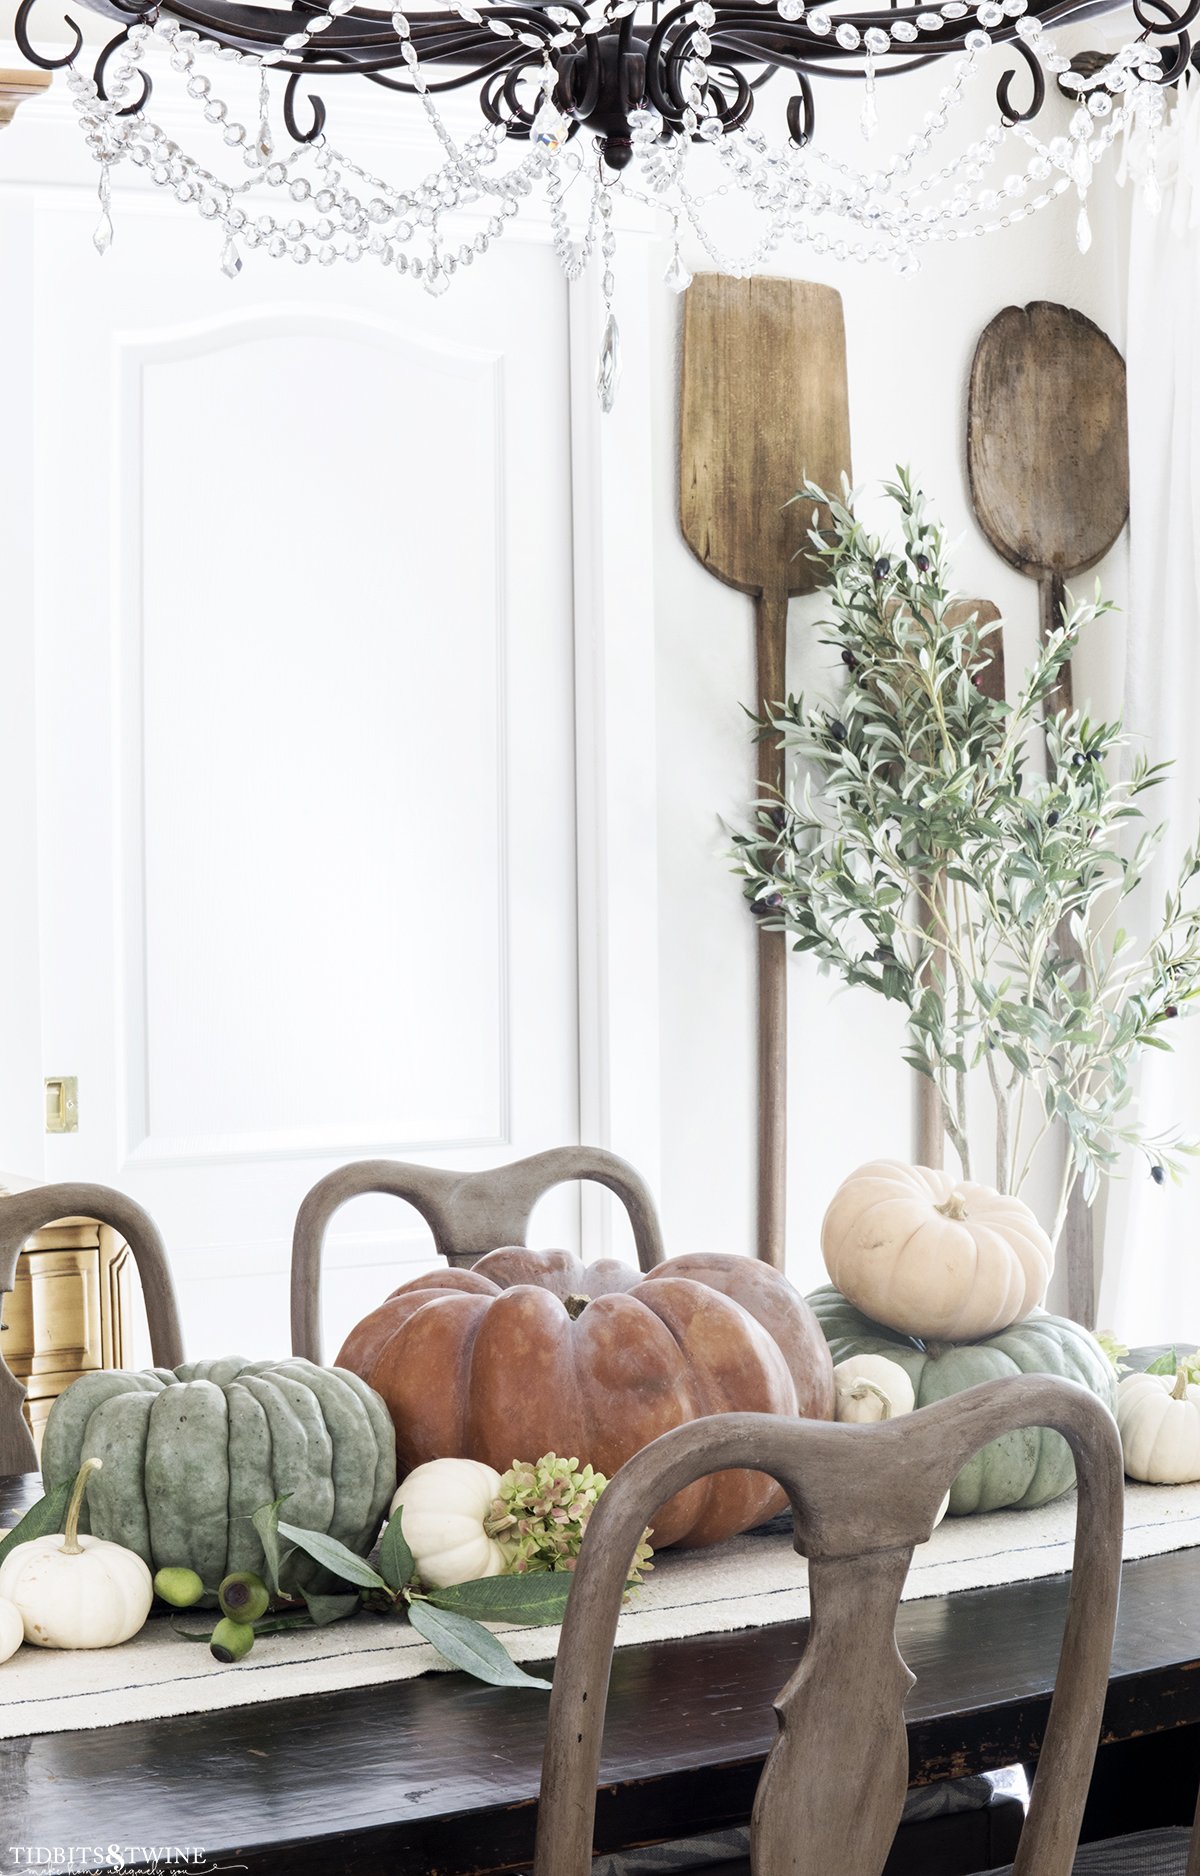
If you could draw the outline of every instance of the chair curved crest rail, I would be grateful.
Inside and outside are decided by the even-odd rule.
[[[164,1245],[156,1224],[139,1204],[117,1190],[99,1184],[63,1182],[0,1195],[0,1292],[11,1292],[22,1247],[32,1234],[69,1216],[94,1219],[116,1231],[128,1245],[135,1259],[144,1297],[153,1358],[157,1366],[176,1367],[184,1358],[177,1304]],[[25,1391],[17,1377],[0,1360],[0,1474],[35,1470],[37,1453],[21,1410]]]
[[[647,1271],[664,1261],[665,1253],[656,1208],[646,1182],[628,1162],[602,1148],[566,1145],[495,1168],[465,1173],[390,1160],[350,1162],[317,1182],[304,1199],[296,1219],[291,1266],[292,1353],[321,1362],[320,1296],[322,1247],[326,1230],[335,1212],[351,1198],[368,1194],[390,1195],[409,1202],[429,1224],[437,1250],[451,1266],[468,1267],[494,1248],[524,1244],[531,1214],[537,1202],[557,1184],[588,1180],[607,1187],[622,1201],[631,1222],[640,1269]]]
[[[930,1535],[942,1496],[965,1461],[999,1434],[1031,1427],[1053,1427],[1067,1439],[1075,1456],[1079,1486],[1073,1574],[1056,1688],[1014,1876],[1070,1876],[1103,1711],[1121,1570],[1123,1479],[1119,1438],[1112,1416],[1081,1386],[1049,1377],[1024,1376],[984,1385],[901,1419],[875,1426],[840,1425],[746,1413],[704,1418],[666,1433],[621,1467],[591,1516],[563,1627],[551,1697],[533,1876],[589,1876],[604,1712],[614,1637],[631,1557],[641,1533],[663,1501],[710,1472],[743,1467],[767,1471],[784,1486],[792,1503],[796,1549],[810,1561],[810,1634],[799,1666],[775,1702],[780,1731],[759,1781],[750,1828],[754,1876],[879,1876],[901,1815],[909,1770],[903,1703],[914,1680],[896,1647],[894,1621],[914,1546]]]

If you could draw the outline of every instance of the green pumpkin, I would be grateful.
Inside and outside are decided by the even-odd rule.
[[[355,1374],[298,1358],[254,1363],[232,1357],[140,1372],[100,1371],[80,1377],[57,1398],[46,1423],[41,1455],[45,1491],[73,1478],[84,1458],[98,1457],[103,1468],[91,1477],[82,1529],[135,1550],[151,1570],[179,1566],[195,1570],[210,1592],[231,1572],[263,1571],[265,1558],[251,1515],[261,1506],[290,1493],[281,1515],[293,1524],[331,1535],[359,1554],[367,1554],[377,1536],[396,1484],[395,1435],[383,1400]],[[290,1579],[296,1586],[313,1582],[315,1573],[297,1555]]]
[[[898,1363],[910,1376],[918,1409],[990,1380],[1026,1373],[1054,1375],[1074,1380],[1089,1389],[1113,1412],[1116,1405],[1116,1375],[1094,1336],[1071,1320],[1036,1312],[985,1341],[962,1344],[926,1344],[872,1322],[829,1285],[808,1296],[837,1364],[857,1354],[878,1354]],[[1005,1435],[984,1448],[960,1471],[951,1489],[949,1510],[952,1515],[1041,1506],[1065,1494],[1075,1483],[1074,1461],[1065,1439],[1049,1430],[1029,1429]]]

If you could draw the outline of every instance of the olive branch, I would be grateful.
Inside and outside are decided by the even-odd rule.
[[[1100,598],[1069,606],[1011,702],[994,701],[981,687],[990,634],[953,591],[943,532],[905,470],[883,488],[898,512],[903,545],[890,548],[859,524],[848,485],[837,499],[809,482],[795,498],[815,506],[808,554],[824,567],[830,613],[823,630],[845,669],[837,693],[814,703],[790,695],[757,729],[785,752],[785,787],[753,805],[751,831],[733,834],[733,858],[753,913],[850,985],[861,985],[905,1007],[906,1061],[938,1086],[945,1129],[966,1177],[972,1176],[971,1107],[976,1085],[986,1079],[995,1116],[994,1178],[999,1191],[1020,1193],[1048,1141],[1064,1134],[1069,1144],[1051,1234],[1057,1240],[1076,1179],[1090,1200],[1127,1150],[1141,1152],[1159,1184],[1198,1148],[1176,1134],[1150,1135],[1134,1113],[1131,1070],[1143,1048],[1170,1048],[1164,1029],[1200,992],[1200,839],[1187,848],[1150,940],[1139,944],[1120,923],[1165,830],[1148,821],[1141,801],[1170,769],[1133,751],[1123,725],[1065,712],[1046,719],[1046,775],[1029,764],[1057,678],[1087,626],[1109,608]]]

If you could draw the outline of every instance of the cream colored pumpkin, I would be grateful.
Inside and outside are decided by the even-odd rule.
[[[913,1412],[915,1405],[915,1393],[909,1376],[899,1364],[881,1356],[866,1354],[851,1357],[834,1368],[835,1402],[835,1417],[839,1422],[869,1424]]]
[[[24,1639],[24,1624],[20,1610],[10,1600],[0,1598],[0,1662],[8,1660],[20,1647]]]
[[[88,1477],[102,1463],[92,1458],[80,1468],[62,1534],[47,1535],[16,1546],[0,1565],[0,1598],[11,1600],[21,1615],[25,1639],[38,1646],[63,1649],[87,1649],[113,1646],[129,1639],[145,1624],[153,1598],[152,1576],[140,1556],[122,1546],[78,1532],[78,1516]]]
[[[402,1533],[412,1553],[421,1583],[430,1588],[442,1588],[503,1573],[508,1560],[506,1549],[485,1528],[501,1483],[500,1474],[484,1463],[462,1458],[443,1458],[420,1464],[401,1482],[392,1501],[392,1512],[403,1506]]]
[[[840,1292],[873,1321],[923,1340],[965,1342],[995,1335],[1042,1303],[1053,1266],[1053,1249],[1037,1218],[1021,1200],[934,1169],[885,1160],[866,1163],[844,1181],[830,1204],[822,1226],[822,1250],[829,1275]]]
[[[1138,1481],[1159,1484],[1182,1484],[1200,1480],[1200,1387],[1187,1385],[1186,1371],[1180,1366],[1175,1376],[1134,1373],[1123,1378],[1118,1386],[1117,1421],[1121,1437],[1126,1475]]]
[[[834,1367],[835,1418],[838,1422],[854,1424],[877,1424],[912,1412],[915,1407],[915,1393],[909,1376],[898,1363],[874,1354],[864,1354],[851,1357]],[[948,1492],[941,1503],[934,1521],[935,1528],[945,1516],[949,1505]]]

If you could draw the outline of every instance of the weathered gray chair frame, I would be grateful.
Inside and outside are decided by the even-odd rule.
[[[914,1546],[929,1537],[942,1496],[965,1461],[1001,1433],[1029,1427],[1054,1427],[1074,1450],[1079,1486],[1074,1564],[1058,1678],[1014,1876],[1070,1876],[1105,1699],[1121,1568],[1123,1482],[1120,1443],[1112,1416],[1081,1386],[1047,1377],[1024,1376],[983,1385],[915,1414],[877,1426],[836,1425],[747,1413],[705,1418],[661,1436],[622,1467],[591,1516],[563,1627],[551,1696],[533,1876],[589,1876],[604,1713],[613,1644],[630,1559],[643,1529],[664,1500],[711,1472],[734,1466],[765,1470],[787,1489],[794,1513],[796,1550],[809,1559],[811,1621],[802,1661],[775,1703],[780,1731],[759,1783],[750,1826],[754,1876],[878,1876],[893,1841],[906,1791],[908,1760],[903,1704],[914,1679],[895,1646],[895,1617]]]
[[[530,1217],[537,1201],[558,1184],[587,1180],[603,1185],[620,1197],[631,1220],[640,1269],[647,1272],[666,1258],[658,1216],[649,1188],[631,1164],[604,1149],[566,1145],[495,1168],[465,1173],[397,1161],[371,1160],[350,1163],[319,1180],[302,1201],[294,1229],[291,1274],[292,1353],[321,1362],[320,1312],[321,1262],[324,1235],[334,1214],[348,1199],[368,1194],[390,1195],[409,1202],[429,1224],[437,1251],[451,1266],[468,1267],[489,1251],[503,1246],[524,1244]]]
[[[153,1357],[157,1366],[176,1367],[184,1358],[177,1304],[163,1241],[154,1223],[144,1209],[122,1193],[102,1185],[86,1183],[56,1183],[0,1196],[0,1294],[12,1291],[20,1252],[30,1235],[62,1219],[75,1216],[98,1220],[117,1232],[133,1252],[144,1296]],[[22,1412],[25,1391],[20,1381],[0,1359],[0,1474],[35,1470],[37,1462],[34,1444]]]

